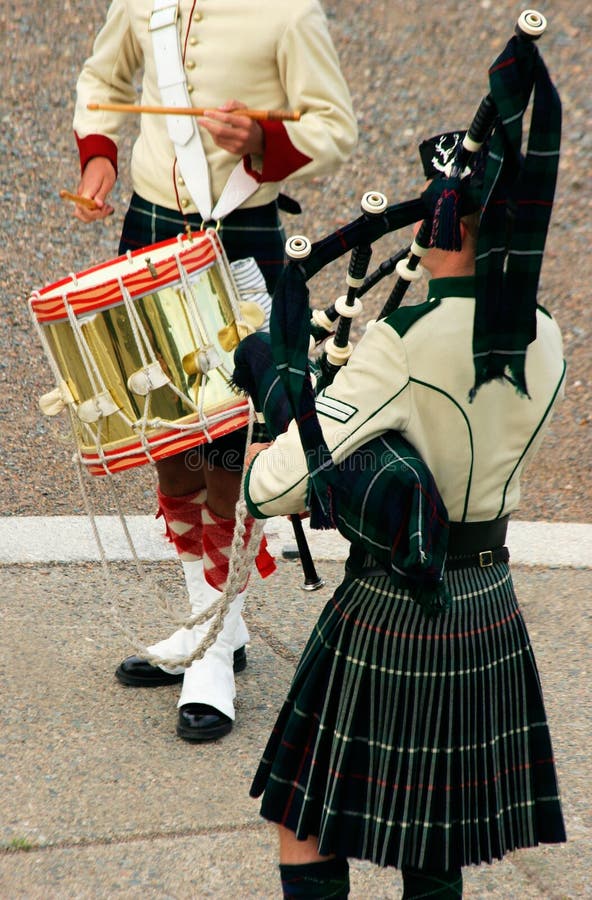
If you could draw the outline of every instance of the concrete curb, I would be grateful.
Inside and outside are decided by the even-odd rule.
[[[0,564],[49,563],[68,563],[101,560],[101,553],[89,518],[85,516],[24,517],[0,517]],[[508,540],[513,564],[519,565],[579,568],[592,568],[592,525],[583,523],[557,523],[510,521]],[[171,545],[166,541],[162,524],[151,516],[130,516],[124,521],[129,537],[117,516],[97,516],[94,521],[106,560],[121,561],[133,559],[135,553],[141,560],[154,561],[173,559],[176,555]],[[314,559],[342,561],[347,557],[349,543],[335,531],[311,531],[305,519],[304,530]],[[280,557],[284,546],[295,543],[292,528],[287,518],[275,517],[264,524],[271,554]]]

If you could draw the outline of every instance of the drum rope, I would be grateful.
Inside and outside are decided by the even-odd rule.
[[[187,312],[195,333],[198,334],[204,348],[208,348],[209,342],[207,338],[208,334],[208,330],[199,313],[198,304],[197,300],[193,292],[192,286],[187,272],[181,261],[179,253],[175,253],[175,259],[183,287],[185,291]]]
[[[118,282],[124,306],[127,312],[130,325],[140,357],[141,365],[146,368],[150,365],[158,362],[152,346],[132,298],[120,276]],[[142,447],[150,462],[154,462],[150,452],[150,445],[145,433],[149,427],[173,426],[174,422],[169,422],[160,418],[150,419],[150,392],[145,399],[143,412],[139,420],[129,424],[138,434]],[[184,405],[201,417],[203,410],[169,380],[167,387],[181,400]],[[175,259],[180,276],[187,293],[192,297],[188,276],[178,254],[175,254]],[[203,322],[193,322],[194,328],[201,333],[203,329]]]
[[[82,331],[82,326],[76,317],[76,315],[69,301],[66,294],[62,298],[72,330],[79,352],[84,364],[85,370],[95,394],[106,391],[107,389],[99,370],[95,364],[92,355]]]
[[[132,298],[120,275],[118,282],[120,292],[140,358],[141,365],[146,369],[149,365],[158,362],[152,346]],[[150,444],[146,434],[148,428],[174,424],[158,418],[150,420],[150,400],[151,396],[150,391],[145,397],[143,410],[140,418],[134,422],[129,422],[130,426],[138,435],[141,442],[142,448],[150,462],[155,463],[150,451]],[[169,380],[168,387],[192,412],[200,413],[199,408]],[[182,280],[184,270],[178,256],[174,255]]]
[[[146,369],[150,363],[156,363],[157,359],[132,298],[120,275],[118,281],[120,292],[137,348],[142,366]],[[130,422],[130,426],[138,435],[144,452],[150,463],[156,462],[152,456],[149,442],[146,436],[147,430],[151,423],[149,418],[150,412],[151,394],[149,391],[144,398],[144,405],[141,418],[134,422]]]
[[[139,316],[130,294],[124,284],[121,276],[118,276],[118,282],[124,306],[128,314],[130,324],[143,367],[147,367],[148,364],[147,353],[152,363],[156,362],[156,357],[149,341],[144,327]]]
[[[188,618],[178,618],[167,599],[156,589],[156,596],[159,606],[169,613],[178,626],[190,629],[212,620],[208,631],[192,653],[184,657],[165,658],[151,653],[146,645],[139,641],[135,633],[123,621],[117,601],[122,588],[115,586],[105,547],[99,531],[91,501],[84,482],[83,463],[77,454],[75,459],[78,478],[85,507],[97,546],[109,594],[109,604],[116,627],[124,634],[139,656],[154,665],[160,665],[170,668],[182,667],[187,668],[195,661],[201,659],[216,640],[222,628],[230,605],[247,581],[257,555],[263,530],[263,522],[255,522],[247,544],[244,544],[248,511],[244,496],[244,469],[241,478],[238,499],[235,510],[235,526],[230,552],[228,577],[219,597],[207,609]],[[139,557],[116,491],[113,486],[113,473],[105,469],[116,506],[119,519],[137,571],[144,584],[148,585],[147,573]],[[253,405],[249,401],[249,420],[247,428],[246,448],[251,444],[255,416]]]
[[[147,430],[150,425],[150,421],[149,417],[151,402],[151,391],[145,396],[144,408],[141,419],[136,422],[132,427],[137,433],[139,430],[139,438],[144,452],[150,463],[154,464],[155,462],[151,452],[150,442],[147,436]]]
[[[93,355],[83,332],[83,324],[77,319],[76,314],[68,299],[67,294],[63,294],[62,299],[72,331],[85,371],[95,395],[94,399],[96,404],[100,394],[110,394],[99,369],[94,360]],[[86,422],[80,419],[82,426],[90,435],[103,466],[107,471],[107,461],[103,449],[101,439],[101,426],[102,418],[99,416],[96,435]],[[133,427],[133,423],[122,409],[118,409],[117,414],[125,422],[128,427]]]
[[[219,273],[225,287],[234,317],[238,321],[241,315],[238,299],[241,294],[227,257],[225,253],[220,250],[219,239],[217,235],[217,229],[208,228],[205,232],[211,243],[215,253],[219,266]],[[214,231],[214,236],[211,235]]]
[[[175,258],[183,287],[185,291],[187,303],[187,312],[193,326],[195,333],[199,335],[202,342],[204,351],[210,347],[210,343],[207,337],[208,333],[207,328],[201,318],[199,311],[198,303],[194,293],[192,285],[187,272],[181,261],[179,253],[176,253]],[[196,410],[200,420],[200,425],[209,443],[213,442],[208,427],[209,422],[205,411],[205,391],[198,392],[198,404]],[[208,375],[207,371],[202,373],[207,380]],[[218,366],[222,367],[221,360]]]

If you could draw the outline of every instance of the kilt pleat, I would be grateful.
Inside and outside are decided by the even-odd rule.
[[[508,565],[501,563],[487,569],[456,570],[445,575],[454,601],[446,613],[429,619],[405,590],[394,588],[387,577],[347,578],[323,610],[306,646],[251,787],[252,796],[262,796],[261,815],[292,830],[298,838],[318,835],[320,852],[370,860],[380,865],[450,868],[493,860],[516,848],[566,840],[554,764],[537,667],[515,595]]]

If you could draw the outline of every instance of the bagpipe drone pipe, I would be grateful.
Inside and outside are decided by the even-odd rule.
[[[336,465],[325,442],[314,399],[329,386],[352,352],[349,336],[352,319],[362,311],[360,298],[393,271],[399,276],[378,318],[396,315],[410,282],[418,278],[418,262],[431,246],[451,251],[460,249],[460,217],[480,209],[480,221],[489,223],[482,242],[480,225],[476,256],[485,258],[485,293],[476,303],[473,344],[476,373],[474,391],[484,382],[500,375],[498,355],[510,366],[517,388],[527,394],[522,371],[502,345],[496,330],[520,331],[519,343],[525,345],[534,338],[530,324],[536,311],[536,288],[555,186],[560,134],[560,104],[534,43],[546,28],[546,19],[534,10],[527,10],[519,17],[513,36],[489,70],[489,92],[481,101],[467,132],[443,134],[419,147],[429,187],[415,199],[389,206],[381,193],[369,192],[363,196],[361,216],[315,244],[299,234],[286,242],[288,262],[274,294],[269,336],[249,335],[235,351],[234,385],[250,395],[257,411],[263,416],[271,440],[284,431],[292,418],[296,420],[309,471],[310,527],[335,529],[371,556],[396,584],[405,584],[426,610],[433,613],[448,605],[444,579],[448,530],[448,513],[429,469],[412,446],[397,432],[382,433]],[[307,282],[327,265],[350,251],[346,293],[325,311],[311,310]],[[385,235],[421,221],[413,242],[368,274],[373,244]],[[521,155],[522,119],[534,92],[528,152]],[[502,298],[521,292],[520,322],[507,322],[514,315]],[[527,242],[536,252],[524,254],[524,205],[530,215]],[[316,363],[309,362],[309,353],[324,342],[324,348]],[[433,153],[444,147],[446,164],[434,163]],[[487,235],[505,249],[488,246]],[[521,269],[528,255],[528,272]]]

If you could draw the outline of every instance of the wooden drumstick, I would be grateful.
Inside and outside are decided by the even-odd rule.
[[[298,111],[276,110],[262,110],[243,108],[228,110],[215,110],[215,108],[183,107],[149,106],[134,104],[103,104],[92,102],[87,104],[87,109],[142,114],[140,113],[155,114],[201,116],[206,115],[208,111],[220,111],[242,116],[261,121],[267,120],[272,121],[298,121],[302,114]]]
[[[69,192],[70,191],[62,190],[59,193],[61,199],[71,201],[90,210],[95,210],[99,208],[95,201],[89,198]]]

